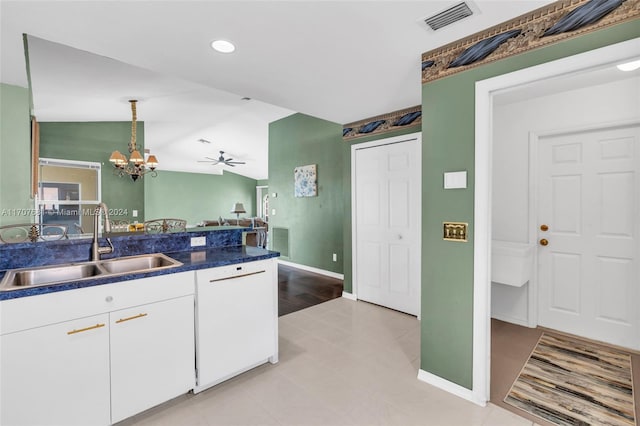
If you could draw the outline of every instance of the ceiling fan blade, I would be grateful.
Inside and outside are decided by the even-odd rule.
[[[227,165],[231,167],[235,167],[235,164],[228,163],[224,163]]]
[[[246,164],[245,162],[235,161],[229,161],[231,162],[227,162],[225,163],[231,165]]]
[[[211,158],[209,157],[204,157],[208,160],[199,160],[196,162],[211,163],[213,164],[211,165],[215,165],[221,162],[219,161],[221,160]]]

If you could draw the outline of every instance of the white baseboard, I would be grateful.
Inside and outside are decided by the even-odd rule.
[[[517,318],[512,316],[506,315],[501,314],[503,313],[492,313],[491,318],[525,327],[532,328],[526,319]]]
[[[435,375],[424,370],[420,369],[418,373],[418,380],[420,380],[471,402],[482,407],[486,406],[486,401],[481,401],[476,398],[473,391]]]
[[[278,263],[287,266],[323,275],[342,280],[344,280],[344,275],[330,271],[304,265],[294,263],[278,259]]]
[[[350,300],[357,301],[357,296],[354,294],[342,291],[342,297]]]

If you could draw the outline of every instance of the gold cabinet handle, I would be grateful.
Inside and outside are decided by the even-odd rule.
[[[545,246],[547,246],[549,243],[550,242],[546,239],[542,239],[539,241],[540,245]]]
[[[147,313],[140,313],[140,314],[130,317],[126,318],[122,318],[116,321],[116,323],[120,323],[136,319],[144,317],[148,315]]]
[[[70,335],[87,331],[100,328],[105,326],[105,324],[103,322],[102,324],[98,323],[96,325],[80,329],[75,329],[71,331],[68,331],[67,334]]]
[[[548,231],[549,227],[547,226],[549,225],[543,224],[540,226],[540,230],[544,232]]]

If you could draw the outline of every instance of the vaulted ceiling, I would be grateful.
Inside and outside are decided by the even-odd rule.
[[[299,112],[342,124],[421,104],[420,54],[543,6],[551,1],[469,1],[474,15],[437,31],[429,30],[423,19],[455,5],[456,1],[15,1],[0,2],[1,44],[0,81],[27,87],[22,34],[28,34],[35,116],[41,121],[130,121],[128,99],[139,98],[138,117],[145,122],[146,145],[160,158],[160,169],[208,173],[219,172],[223,167],[196,162],[206,156],[217,157],[220,149],[248,164],[235,167],[232,171],[256,179],[267,178],[267,154],[268,122]],[[217,38],[233,41],[237,50],[229,55],[213,51],[209,44]]]

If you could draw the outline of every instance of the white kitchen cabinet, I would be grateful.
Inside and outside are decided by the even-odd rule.
[[[115,423],[182,394],[193,388],[195,383],[194,336],[194,299],[192,295],[117,311],[110,313],[111,355],[111,402],[112,422]]]
[[[1,354],[0,363],[1,377],[0,424],[8,426],[31,425],[110,425],[109,388],[109,339],[108,314],[102,314],[40,327],[0,336]]]
[[[198,392],[263,363],[268,361],[274,363],[278,361],[277,300],[277,265],[275,259],[265,260],[196,271],[196,349],[197,385],[193,392]]]
[[[194,355],[194,272],[183,272],[154,277],[8,300],[0,301],[0,424],[10,426],[21,425],[109,425],[193,389],[195,382]]]

